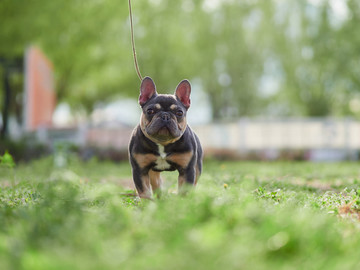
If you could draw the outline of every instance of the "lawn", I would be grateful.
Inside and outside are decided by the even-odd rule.
[[[165,189],[162,197],[153,201],[142,201],[126,194],[132,193],[130,167],[127,162],[121,163],[100,162],[94,159],[84,163],[72,157],[64,168],[55,168],[53,157],[25,164],[17,164],[15,168],[0,167],[0,269],[168,269],[360,269],[360,222],[359,218],[360,200],[360,168],[358,163],[343,163],[231,162],[205,161],[203,174],[195,191],[184,197],[176,195],[176,173],[166,173],[164,177],[166,181]]]

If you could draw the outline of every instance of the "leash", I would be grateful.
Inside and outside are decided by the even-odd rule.
[[[137,59],[136,52],[134,37],[133,20],[132,15],[131,0],[128,1],[129,9],[130,24],[131,38],[132,47],[134,62],[135,68],[138,76],[141,82],[143,79],[140,72]]]

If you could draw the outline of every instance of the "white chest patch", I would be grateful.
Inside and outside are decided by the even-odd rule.
[[[157,158],[156,163],[155,169],[162,170],[169,169],[171,164],[167,163],[166,158],[167,155],[164,150],[164,146],[160,145],[158,145],[158,149],[160,156]]]

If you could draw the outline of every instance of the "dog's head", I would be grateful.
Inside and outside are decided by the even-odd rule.
[[[145,136],[156,143],[164,145],[174,142],[181,138],[187,127],[186,115],[187,111],[190,106],[190,100],[191,86],[188,80],[181,81],[176,88],[174,95],[160,94],[157,93],[155,84],[150,77],[145,77],[142,81],[140,89],[139,103],[142,108],[142,112],[140,124],[141,129]]]

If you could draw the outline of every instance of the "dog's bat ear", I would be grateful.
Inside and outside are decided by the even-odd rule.
[[[153,81],[150,77],[146,77],[142,80],[140,88],[139,104],[142,106],[152,97],[157,95],[155,83]]]
[[[187,110],[190,106],[190,102],[191,86],[190,82],[187,80],[182,80],[178,85],[175,91],[175,95],[181,102],[185,107]]]

